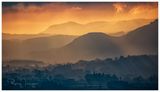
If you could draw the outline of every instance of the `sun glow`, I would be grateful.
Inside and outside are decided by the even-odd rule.
[[[50,26],[56,24],[64,23],[70,21],[76,22],[82,24],[84,24],[97,21],[112,21],[110,22],[123,20],[144,19],[154,19],[158,18],[158,4],[157,2],[151,3],[152,2],[144,3],[11,3],[3,2],[2,12],[3,10],[2,17],[3,21],[2,22],[3,32],[5,33],[20,34],[36,34],[44,31]],[[107,33],[113,33],[112,30],[107,30],[106,34]],[[81,34],[81,31],[77,33]]]

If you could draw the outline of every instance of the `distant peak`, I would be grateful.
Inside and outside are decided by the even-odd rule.
[[[65,23],[75,23],[77,22],[69,21],[67,22]]]
[[[97,38],[102,37],[107,38],[105,37],[110,37],[110,36],[104,33],[100,32],[93,32],[85,34],[81,37],[92,37]]]
[[[92,24],[99,24],[108,23],[108,21],[93,21],[95,22],[91,22],[87,23],[87,25]]]
[[[156,23],[158,23],[158,19],[155,19],[155,20],[151,22],[151,24]]]
[[[65,22],[64,24],[79,24],[79,23],[71,21],[67,21],[69,22]]]
[[[93,32],[85,34],[88,35],[93,35],[91,36],[97,35],[95,36],[99,35],[104,36],[108,36],[104,33],[100,32]]]

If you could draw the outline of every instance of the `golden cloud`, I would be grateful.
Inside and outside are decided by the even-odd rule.
[[[29,33],[29,34],[42,32],[43,31],[51,25],[56,24],[63,23],[68,21],[72,21],[77,22],[83,24],[95,21],[117,21],[122,20],[143,19],[154,19],[158,18],[158,4],[157,2],[151,3],[152,2],[144,3],[107,3],[102,2],[104,3],[43,3],[39,4],[35,3],[18,3],[11,6],[3,6],[2,9],[3,13],[2,14],[2,24],[3,32],[10,33],[20,33],[18,34],[25,33]]]
[[[123,3],[114,3],[113,5],[116,10],[116,13],[119,13],[124,11],[125,9],[126,7],[127,9],[127,4]]]

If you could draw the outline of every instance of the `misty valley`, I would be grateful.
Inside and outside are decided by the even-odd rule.
[[[70,63],[74,63],[80,60],[91,60],[97,58],[103,59],[106,58],[113,58],[121,56],[136,55],[140,55],[151,54],[156,55],[158,52],[158,20],[156,20],[146,25],[138,28],[126,34],[119,37],[110,36],[110,35],[100,32],[91,32],[80,36],[66,35],[48,35],[40,34],[40,36],[36,35],[16,35],[2,34],[3,38],[2,43],[2,47],[3,61],[16,60],[22,59],[23,60],[27,60],[46,61],[43,63],[52,64],[59,64]]]
[[[158,56],[156,55],[141,55],[137,56],[132,56],[122,57],[124,56],[113,58],[115,59],[109,58],[107,58],[103,60],[99,59],[91,60],[92,61],[81,60],[78,62],[74,64],[69,63],[67,64],[60,64],[52,65],[52,64],[44,66],[43,62],[38,61],[22,60],[17,60],[11,61],[7,64],[3,65],[3,77],[2,86],[5,91],[6,89],[13,90],[20,90],[18,89],[25,90],[72,90],[80,90],[78,89],[85,90],[89,90],[93,89],[98,90],[98,89],[102,90],[106,89],[113,90],[122,90],[126,89],[131,90],[153,90],[158,89]]]
[[[49,35],[45,34],[29,35],[20,35],[2,34],[3,38],[2,43],[2,58],[3,62],[2,69],[2,86],[3,90],[157,90],[158,88],[158,20],[155,21],[122,35],[117,37],[113,36],[100,32],[91,32],[80,36],[68,35]],[[52,30],[49,30],[50,33],[54,28],[52,26]],[[59,27],[56,27],[58,31]]]

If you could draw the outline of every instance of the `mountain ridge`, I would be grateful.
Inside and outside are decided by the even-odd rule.
[[[102,59],[104,58],[121,56],[134,55],[153,54],[157,54],[158,44],[157,39],[158,41],[158,34],[157,36],[158,28],[158,21],[155,21],[152,23],[134,30],[135,33],[136,31],[136,35],[132,36],[130,36],[131,33],[124,35],[126,36],[117,37],[113,37],[108,35],[104,33],[96,32],[85,34],[81,36],[76,38],[72,41],[64,46],[56,49],[50,49],[43,51],[32,51],[29,53],[28,54],[28,58],[30,59],[44,61],[50,63],[62,63],[77,62],[77,61],[82,59],[87,60],[98,58]],[[141,29],[140,34],[139,33],[138,29]],[[156,31],[151,31],[154,30]],[[147,41],[145,40],[148,39]],[[149,30],[149,34],[148,32]]]
[[[135,19],[133,20],[127,20],[129,21],[125,20],[112,22],[104,21],[99,21],[83,24],[77,23],[72,21],[64,23],[52,25],[48,27],[45,31],[44,31],[40,33],[51,34],[65,34],[70,35],[72,34],[77,35],[81,35],[91,32],[101,32],[109,34],[115,33],[123,31],[127,32],[131,30],[133,30],[139,27],[147,24],[151,21],[153,21],[153,19]],[[107,30],[110,30],[111,33],[108,33]],[[122,30],[119,29],[124,29]],[[122,33],[121,35],[123,35]]]
[[[136,35],[133,40],[132,38],[131,40],[126,39],[126,35],[121,37],[116,37],[108,36],[107,34],[103,33],[96,32],[86,34],[79,37],[75,39],[70,43],[63,47],[55,51],[53,50],[48,51],[52,56],[53,57],[47,56],[47,58],[51,58],[52,61],[51,62],[57,61],[61,62],[63,61],[74,62],[79,60],[80,59],[90,59],[97,58],[114,57],[122,55],[126,56],[127,55],[133,55],[150,54],[157,53],[157,42],[153,41],[157,39],[157,33],[156,33],[158,30],[157,26],[154,25],[159,23],[157,21],[153,21],[155,22],[154,24],[152,23],[142,27],[139,28],[141,29],[145,29],[141,31],[145,32],[144,33],[140,35]],[[154,39],[148,38],[151,39],[144,43],[142,40],[143,43],[139,44],[138,42],[131,42],[136,38],[137,38],[136,41],[140,41],[141,39],[141,38],[146,39],[147,39],[148,36],[144,35],[146,31],[146,27],[152,28],[152,26],[154,26],[156,30],[154,31],[150,31],[152,32],[146,35],[148,35],[152,37],[154,37]],[[150,45],[151,46],[146,46],[143,44],[150,44]],[[42,57],[43,55],[38,56],[36,57]],[[61,56],[57,56],[58,53]],[[136,29],[135,31],[139,33]],[[152,30],[151,28],[150,30]],[[153,43],[151,44],[149,43]]]

